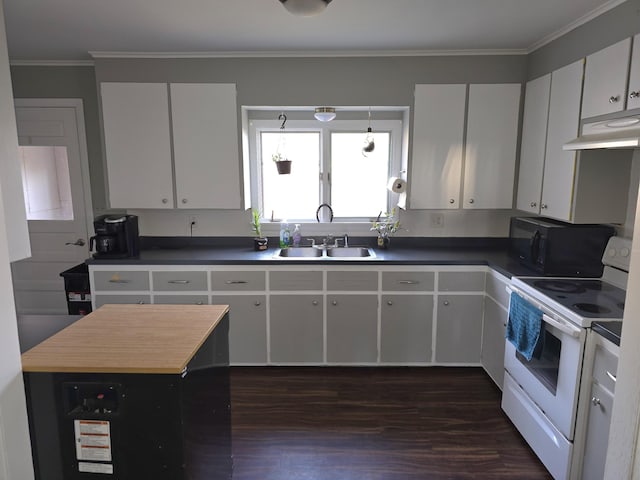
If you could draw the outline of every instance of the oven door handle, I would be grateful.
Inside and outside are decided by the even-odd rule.
[[[582,334],[582,329],[574,325],[562,320],[555,319],[543,312],[542,320],[546,323],[558,329],[564,333],[574,338],[578,338]],[[505,289],[510,294],[515,294],[519,295],[519,293],[515,291],[508,286],[506,286]],[[524,296],[523,298],[528,301]]]

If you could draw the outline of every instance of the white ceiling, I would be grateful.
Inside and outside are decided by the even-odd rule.
[[[207,55],[279,55],[416,54],[473,50],[528,52],[589,19],[623,2],[623,0],[334,0],[322,14],[314,17],[296,17],[288,13],[277,0],[4,0],[9,52],[11,60],[75,61],[91,59],[89,52],[110,52],[187,53]]]

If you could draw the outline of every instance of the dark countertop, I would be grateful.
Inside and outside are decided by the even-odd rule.
[[[347,265],[487,265],[508,277],[515,275],[526,276],[540,276],[536,272],[520,264],[508,254],[508,242],[501,238],[493,239],[461,238],[447,239],[394,239],[390,248],[386,250],[374,248],[376,258],[343,259],[277,258],[278,248],[273,248],[260,252],[254,251],[252,247],[252,239],[241,239],[229,246],[230,240],[210,239],[208,246],[205,238],[155,237],[150,241],[148,237],[143,241],[139,258],[133,259],[90,259],[85,263],[93,265],[252,265],[260,264],[271,265],[309,265],[314,264],[333,265],[337,263]],[[371,246],[371,239],[359,239],[350,239],[350,246]],[[270,240],[271,245],[278,244],[276,239]]]
[[[609,321],[607,322],[592,322],[592,328],[594,332],[596,332],[605,338],[617,345],[620,346],[621,335],[622,327],[622,321]]]

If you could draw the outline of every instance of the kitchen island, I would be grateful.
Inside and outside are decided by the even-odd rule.
[[[84,479],[107,474],[117,480],[147,478],[164,479],[226,479],[231,477],[231,453],[228,330],[229,307],[225,305],[191,306],[155,305],[105,305],[24,353],[22,359],[36,476],[41,479]]]

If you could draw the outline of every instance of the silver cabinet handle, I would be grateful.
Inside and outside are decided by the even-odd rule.
[[[164,198],[161,200],[163,204],[167,204],[168,203],[168,199],[166,198]]]
[[[541,207],[539,208],[543,209],[547,209],[548,205],[547,207],[547,204],[541,204]]]
[[[606,371],[607,376],[614,382],[617,382],[617,376],[614,375],[608,371]]]
[[[393,301],[389,300],[387,301],[387,305],[391,306],[393,305]]]
[[[261,302],[256,300],[254,303],[254,307],[255,305],[256,307],[261,305]]]
[[[109,283],[124,284],[130,283],[131,281],[127,279],[111,279],[110,278]]]
[[[141,300],[137,302],[139,303],[137,304],[143,305],[141,304],[145,304],[145,302],[143,300]]]
[[[409,280],[402,280],[398,281],[399,284],[408,285],[415,285],[420,283],[419,281]]]
[[[450,200],[449,198],[449,203],[452,204],[456,203],[455,202],[455,201],[452,197]]]
[[[617,103],[619,101],[620,97],[621,96],[617,95],[615,96],[611,96],[608,101],[610,104]]]
[[[445,306],[449,306],[450,304],[450,302],[446,300],[444,302],[443,300],[443,305]]]
[[[537,206],[537,203],[535,202],[531,202],[530,204],[530,208],[531,207],[533,208]]]
[[[186,204],[188,203],[188,199],[184,198],[181,200],[182,204]]]
[[[640,98],[640,91],[633,91],[629,93],[629,98]]]
[[[335,300],[334,300],[331,302],[333,306],[337,306],[338,304],[339,303]]]
[[[592,396],[591,403],[595,406],[599,406],[601,403],[600,399],[594,396],[593,398]]]
[[[316,306],[320,303],[316,300],[314,300],[313,302],[312,300],[312,305]]]
[[[84,240],[81,237],[74,242],[66,242],[65,245],[79,246],[83,246],[86,244]]]
[[[470,200],[469,198],[469,203],[472,204],[476,201],[472,198]]]
[[[227,285],[238,284],[246,284],[249,282],[242,280],[229,280],[225,282]]]
[[[168,283],[171,284],[189,284],[190,282],[190,280],[169,280]]]
[[[197,303],[196,301],[196,305],[203,305],[203,302],[202,301],[198,301]]]

